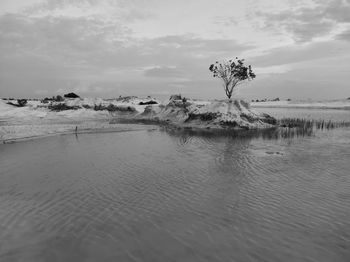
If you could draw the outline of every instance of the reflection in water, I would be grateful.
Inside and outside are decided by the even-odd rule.
[[[278,127],[269,128],[265,129],[245,130],[221,129],[215,129],[178,128],[164,125],[163,130],[172,135],[179,134],[184,140],[188,136],[200,136],[209,138],[228,137],[245,140],[246,139],[255,139],[259,138],[266,139],[285,139],[297,137],[313,136],[316,132],[338,128],[350,128],[350,121],[313,120],[298,118],[283,118],[278,121]]]
[[[181,129],[168,127],[164,127],[162,130],[166,131],[169,135],[178,136],[185,140],[192,136],[198,136],[208,138],[229,137],[233,139],[242,140],[246,140],[257,139],[261,138],[265,140],[282,139],[292,138],[296,137],[313,136],[316,130],[311,127],[303,128],[295,127],[291,128],[287,127],[280,127],[258,130],[227,130],[199,129]]]
[[[255,132],[216,134],[186,130],[165,129],[149,131],[97,134],[80,134],[78,141],[73,134],[8,145],[0,145],[0,261],[220,261],[348,261],[350,256],[350,221],[350,180],[348,175],[350,154],[350,129],[335,129],[328,132],[317,132],[310,136],[302,134],[283,134],[285,128]],[[284,136],[292,139],[280,139]]]

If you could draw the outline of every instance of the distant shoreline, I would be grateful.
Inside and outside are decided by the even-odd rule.
[[[338,100],[336,101],[312,102],[300,101],[301,102],[287,101],[276,101],[256,102],[252,102],[250,103],[251,107],[256,108],[288,108],[299,109],[297,108],[304,109],[327,109],[346,110],[350,110],[350,100]]]
[[[350,107],[325,107],[307,106],[267,106],[253,105],[250,107],[255,108],[275,108],[292,109],[309,109],[314,110],[312,109],[331,110],[343,110],[347,111],[350,110]]]

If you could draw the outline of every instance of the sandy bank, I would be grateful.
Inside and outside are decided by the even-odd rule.
[[[249,103],[242,100],[227,100],[206,102],[181,100],[172,99],[168,103],[160,105],[150,105],[145,108],[144,112],[135,115],[130,118],[137,120],[147,120],[170,124],[179,127],[187,128],[220,129],[260,129],[273,127],[276,123],[276,120],[270,116],[266,114],[258,112],[250,108]]]
[[[251,109],[249,103],[242,100],[228,101],[201,101],[189,100],[174,96],[169,100],[162,103],[149,97],[142,99],[135,97],[129,97],[110,100],[105,100],[96,98],[90,99],[67,99],[61,102],[44,103],[39,101],[29,101],[25,107],[18,107],[9,105],[4,101],[0,101],[0,141],[5,142],[21,139],[27,139],[57,134],[74,133],[77,127],[78,132],[91,132],[118,131],[148,129],[152,127],[137,126],[136,123],[148,123],[169,125],[181,128],[218,129],[259,129],[273,127],[277,121],[268,115]],[[129,125],[124,124],[129,121]]]
[[[40,102],[34,101],[29,102],[27,107],[16,107],[6,104],[4,101],[0,100],[0,143],[9,143],[14,141],[25,140],[49,136],[61,134],[97,132],[119,132],[143,130],[154,129],[156,126],[144,126],[133,124],[122,124],[111,123],[112,117],[110,113],[106,110],[96,111],[90,109],[82,108],[75,110],[66,110],[58,112],[51,111],[46,107],[42,107]]]

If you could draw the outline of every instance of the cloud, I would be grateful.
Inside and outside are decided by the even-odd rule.
[[[0,14],[8,13],[9,12],[11,13],[20,11],[28,7],[38,3],[42,1],[43,0],[25,0],[27,1],[19,0],[2,0],[0,3]]]
[[[291,36],[296,42],[308,42],[317,37],[322,37],[331,35],[334,30],[342,23],[346,24],[350,23],[350,2],[347,0],[331,0],[323,1],[317,0],[312,7],[300,7],[292,8],[275,13],[262,12],[260,11],[255,14],[264,19],[265,28],[274,28],[274,30],[279,31],[283,30]]]
[[[258,75],[264,75],[279,74],[283,74],[291,70],[289,66],[285,65],[281,65],[277,66],[261,67],[256,67],[254,70],[254,72]]]
[[[49,56],[66,56],[67,53],[76,54],[77,56],[87,52],[99,52],[102,47],[111,49],[120,44],[128,34],[128,28],[117,24],[112,25],[98,20],[92,20],[84,17],[78,18],[58,18],[52,17],[32,18],[17,14],[7,14],[0,17],[0,33],[1,47],[23,52],[38,53]]]
[[[337,35],[337,39],[341,40],[350,41],[350,29],[349,29],[347,30],[346,30]]]
[[[220,26],[230,26],[235,25],[235,26],[239,24],[236,17],[232,16],[228,17],[224,16],[217,16],[213,18],[213,23],[218,24]]]
[[[28,7],[24,9],[24,14],[34,17],[52,16],[57,17],[63,16],[68,17],[85,17],[89,16],[94,17],[98,17],[103,20],[116,21],[130,22],[147,19],[154,17],[152,10],[148,8],[149,4],[153,2],[153,0],[146,1],[144,0],[102,0],[50,0],[46,0]]]
[[[273,98],[278,97],[282,99],[290,98],[301,99],[313,99],[317,100],[328,99],[335,99],[344,98],[348,96],[344,90],[349,90],[347,80],[349,72],[346,67],[349,63],[350,59],[348,59],[337,65],[338,61],[332,63],[327,60],[323,61],[319,67],[316,63],[307,67],[296,68],[289,71],[284,74],[273,75],[270,77],[258,77],[253,81],[249,87],[242,87],[240,91],[243,96],[253,99],[262,98]]]
[[[267,50],[265,54],[254,57],[250,59],[252,64],[261,67],[266,67],[282,65],[289,64],[293,64],[304,63],[310,61],[314,61],[328,59],[339,58],[344,57],[344,53],[349,55],[350,49],[350,44],[348,43],[334,40],[332,41],[314,42],[306,44],[300,45],[289,45],[281,47],[271,49]]]
[[[145,89],[154,84],[154,79],[160,79],[175,84],[179,82],[200,80],[208,77],[207,66],[218,58],[229,58],[252,47],[240,44],[230,39],[203,39],[190,34],[167,36],[152,38],[136,38],[127,26],[115,21],[107,21],[98,17],[82,16],[31,16],[19,14],[7,14],[0,16],[0,76],[7,92],[27,94],[32,94],[34,90],[43,90],[43,86],[50,91],[73,89],[74,84],[82,92],[88,94],[96,93],[111,92],[113,82],[115,91],[120,90],[120,83],[130,82],[136,85],[142,82]],[[16,79],[20,74],[22,79]]]
[[[185,72],[175,67],[159,66],[161,67],[154,67],[150,69],[148,69],[144,71],[144,75],[148,77],[170,78],[183,78]]]

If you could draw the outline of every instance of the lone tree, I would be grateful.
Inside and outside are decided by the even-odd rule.
[[[232,95],[234,88],[240,84],[244,83],[245,80],[252,80],[257,76],[253,72],[250,65],[246,66],[244,64],[244,59],[238,59],[237,56],[235,60],[222,61],[222,63],[216,62],[210,65],[209,70],[213,73],[213,77],[221,78],[224,82],[224,88],[227,96],[230,100]]]

